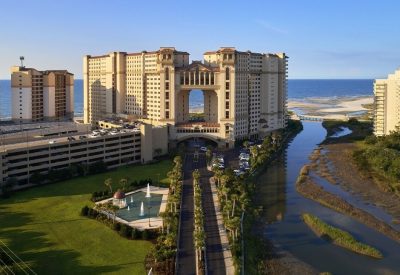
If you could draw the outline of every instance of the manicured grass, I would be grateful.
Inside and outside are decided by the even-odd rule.
[[[369,256],[376,258],[383,258],[382,253],[375,248],[363,243],[359,242],[349,233],[340,229],[334,227],[324,222],[317,217],[313,215],[308,213],[303,213],[302,217],[304,221],[316,234],[320,236],[328,239],[334,243],[357,253]]]
[[[145,274],[144,258],[152,246],[151,242],[138,240],[128,240],[122,237],[105,225],[94,220],[79,216],[81,208],[85,205],[91,205],[90,198],[92,192],[105,189],[104,180],[110,176],[116,186],[120,178],[127,177],[131,180],[137,180],[151,178],[156,181],[158,172],[161,180],[165,182],[166,173],[172,166],[171,161],[166,160],[155,164],[143,166],[130,166],[96,175],[88,176],[18,192],[8,199],[0,199],[0,239],[8,245],[20,258],[29,263],[38,274],[98,274],[102,273],[125,274]]]

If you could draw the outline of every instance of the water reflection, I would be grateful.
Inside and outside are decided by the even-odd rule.
[[[284,217],[286,209],[286,149],[284,153],[268,170],[268,173],[263,174],[258,178],[259,190],[262,195],[257,198],[258,205],[262,206],[263,212],[263,216],[268,223],[276,222],[277,221],[281,221]]]
[[[303,165],[309,163],[308,157],[312,151],[327,135],[320,123],[312,122],[305,122],[303,131],[290,143],[283,156],[269,167],[258,179],[256,190],[257,197],[256,202],[264,209],[262,217],[264,224],[265,236],[301,260],[321,271],[329,271],[335,274],[382,274],[383,270],[387,274],[397,274],[400,269],[400,245],[376,231],[345,215],[338,213],[298,194],[295,188],[295,184],[299,171]],[[318,216],[325,221],[333,225],[348,231],[360,240],[374,246],[384,253],[384,259],[378,260],[354,253],[332,244],[316,236],[300,219],[300,215],[305,212],[309,212]]]

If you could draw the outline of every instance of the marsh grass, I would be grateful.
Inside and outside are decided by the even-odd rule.
[[[362,243],[358,241],[349,233],[345,231],[332,226],[324,222],[317,217],[313,215],[305,212],[302,216],[304,222],[319,236],[335,244],[343,247],[357,253],[380,259],[384,257],[381,252],[375,248],[366,244]]]

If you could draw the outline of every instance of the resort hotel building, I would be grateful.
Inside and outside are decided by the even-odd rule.
[[[393,73],[389,75],[387,79],[376,79],[374,83],[375,109],[374,107],[374,134],[377,136],[387,135],[394,131],[398,131],[400,126],[400,100],[399,96],[400,90],[400,68]]]
[[[13,66],[11,70],[12,109],[12,120],[19,123],[28,122],[59,120],[69,120],[73,119],[74,107],[74,99],[73,95],[74,83],[74,75],[65,70],[53,70],[41,71],[31,68],[27,68],[20,66]]]
[[[244,139],[262,137],[269,132],[286,127],[287,120],[287,56],[283,53],[278,54],[242,52],[230,47],[223,47],[216,51],[204,52],[203,61],[189,61],[189,53],[176,50],[172,47],[163,47],[156,51],[132,53],[114,52],[99,56],[85,56],[83,62],[84,92],[84,122],[96,126],[100,120],[121,118],[131,121],[140,121],[154,125],[162,125],[168,127],[168,139],[171,148],[181,141],[191,138],[202,138],[214,141],[220,147],[233,147],[235,142]],[[194,121],[189,114],[189,95],[192,90],[203,90],[204,110],[202,119]]]

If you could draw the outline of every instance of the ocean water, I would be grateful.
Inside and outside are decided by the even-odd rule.
[[[313,97],[346,97],[369,96],[373,96],[373,79],[328,79],[320,80],[322,79],[314,80],[309,79],[307,80],[299,80],[293,79],[288,81],[288,99],[301,99]]]
[[[288,80],[288,99],[306,99],[312,97],[345,97],[368,96],[373,96],[373,79],[362,79],[340,80],[335,79],[317,80],[296,80]],[[0,80],[0,118],[5,119],[11,117],[11,95],[10,80]],[[74,93],[75,115],[80,117],[83,113],[83,80],[75,80]],[[198,107],[203,105],[203,94],[201,90],[193,90],[190,94],[190,107]]]

